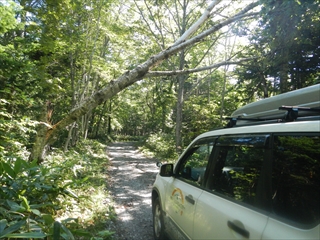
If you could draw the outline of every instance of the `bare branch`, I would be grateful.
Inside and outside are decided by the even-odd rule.
[[[194,73],[208,70],[222,66],[228,65],[239,64],[243,62],[252,60],[257,58],[258,57],[253,57],[251,58],[245,58],[234,61],[223,61],[212,65],[199,68],[182,70],[166,71],[150,71],[143,77],[151,77],[170,76],[174,76],[186,74]]]
[[[153,22],[156,28],[159,32],[161,36],[161,40],[160,38],[161,44],[158,43],[158,38],[152,29],[152,28],[149,23],[145,17],[145,16],[142,10],[139,6],[135,0],[134,2],[135,6],[136,6],[140,13],[149,30],[155,39],[156,42],[160,48],[161,49],[163,50],[165,45],[164,43],[164,39],[163,34],[161,29],[158,25],[156,21],[156,19],[153,14],[151,10],[146,1],[144,1],[144,2],[149,14],[151,15],[154,20]]]

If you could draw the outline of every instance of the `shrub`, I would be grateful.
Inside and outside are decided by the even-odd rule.
[[[106,146],[95,141],[84,141],[76,149],[65,154],[55,148],[42,165],[39,165],[35,162],[29,162],[19,157],[0,155],[0,176],[1,180],[0,191],[0,239],[5,238],[29,238],[68,239],[110,239],[113,233],[105,230],[106,222],[114,218],[114,212],[112,206],[104,204],[104,200],[109,196],[106,190],[106,176],[104,171],[107,167],[108,161],[106,157],[105,150]]]
[[[173,135],[164,133],[153,133],[155,134],[150,134],[144,142],[143,145],[142,149],[145,151],[149,150],[149,151],[153,152],[155,157],[160,159],[164,159],[168,161],[176,160],[177,156],[178,156],[176,152],[175,145],[175,140]]]

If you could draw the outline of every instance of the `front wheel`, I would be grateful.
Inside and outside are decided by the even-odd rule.
[[[165,239],[164,237],[165,233],[164,232],[164,223],[163,218],[162,211],[159,199],[158,197],[154,200],[153,205],[153,223],[154,239],[156,240],[160,240]]]

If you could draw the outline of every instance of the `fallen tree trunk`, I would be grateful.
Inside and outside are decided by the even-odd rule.
[[[198,35],[190,39],[181,41],[181,39],[165,50],[149,58],[149,59],[132,70],[126,72],[90,97],[85,100],[77,107],[71,110],[67,116],[57,123],[50,127],[47,128],[44,134],[43,129],[39,131],[29,159],[30,160],[38,159],[39,163],[43,158],[43,150],[47,144],[52,144],[57,138],[59,132],[64,129],[85,114],[99,105],[104,103],[106,100],[110,99],[123,90],[138,81],[144,78],[151,68],[159,64],[180,51],[201,41],[206,37],[212,34],[231,23],[252,15],[246,13],[258,5],[260,3],[256,2],[250,4],[238,13],[214,26]],[[170,75],[169,73],[165,73],[162,75]]]

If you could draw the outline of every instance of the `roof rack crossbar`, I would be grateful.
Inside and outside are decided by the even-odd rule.
[[[320,108],[312,108],[308,107],[292,106],[282,106],[278,108],[280,109],[278,110],[284,110],[297,109],[299,111],[306,111],[313,112],[318,113],[316,112],[320,113]]]
[[[279,107],[279,110],[286,110],[286,112],[284,118],[285,121],[295,121],[298,117],[299,110],[300,111],[314,112],[317,113],[317,112],[320,113],[320,108],[301,107],[298,106],[283,106]]]
[[[264,121],[268,119],[249,118],[237,117],[227,117],[223,119],[228,120],[235,120],[233,119],[238,120],[253,121]],[[269,118],[268,120],[270,120]]]
[[[229,128],[230,128],[236,125],[238,120],[243,121],[250,121],[255,122],[262,121],[266,121],[266,119],[259,119],[251,118],[233,117],[227,117],[223,119],[228,120],[229,120],[226,127]]]

